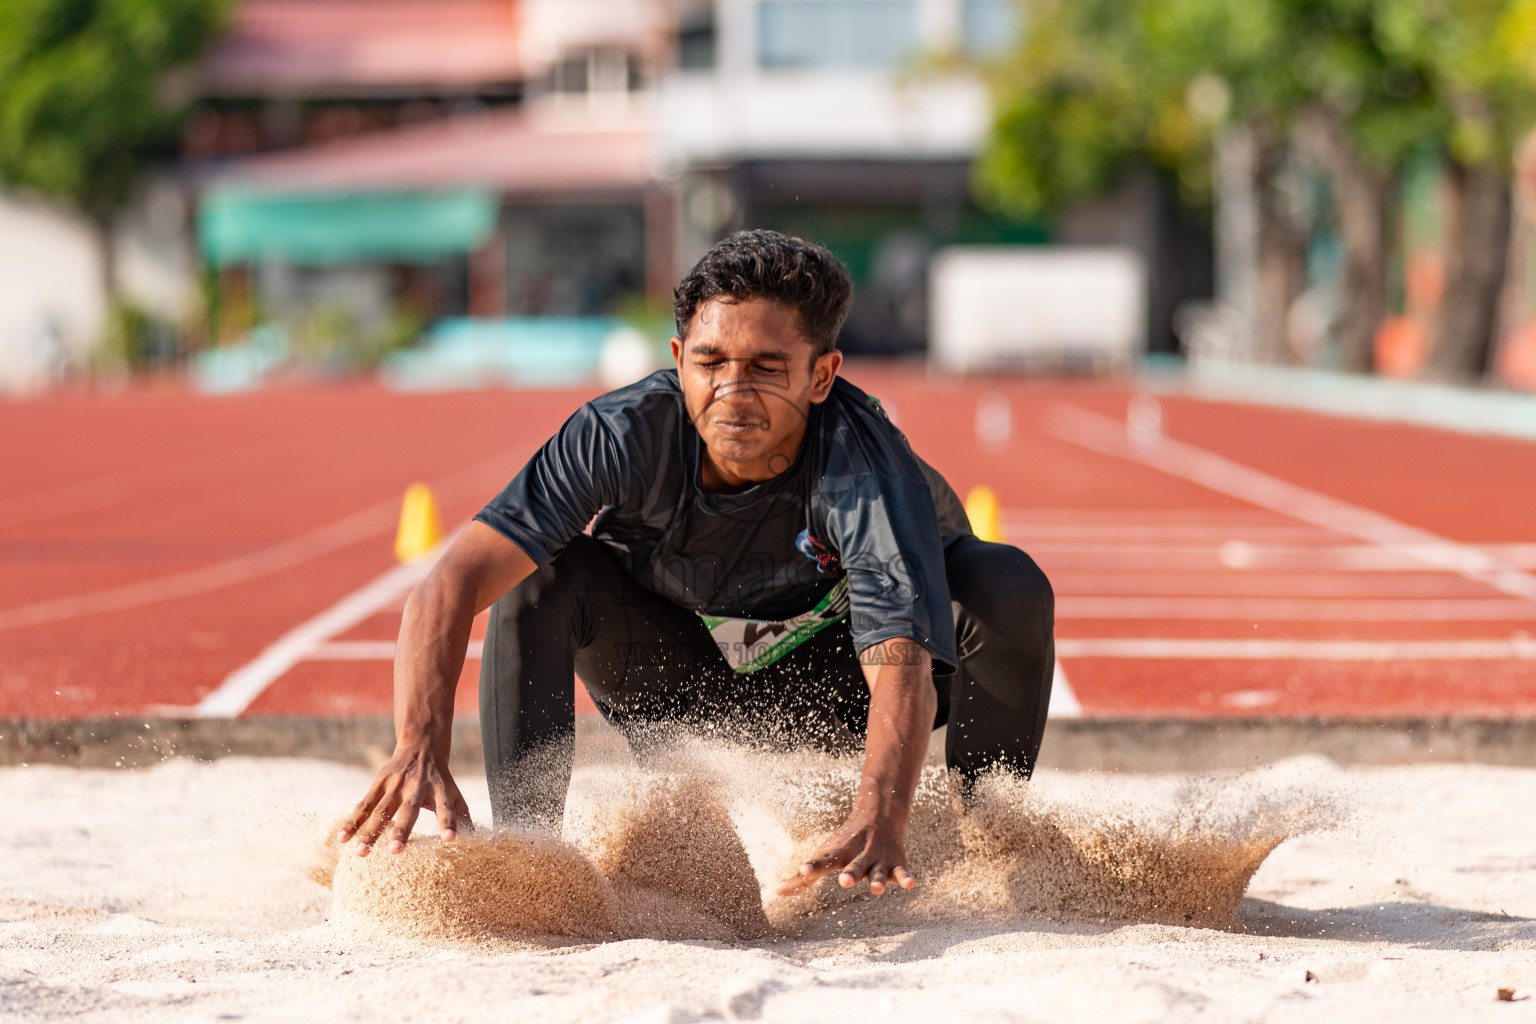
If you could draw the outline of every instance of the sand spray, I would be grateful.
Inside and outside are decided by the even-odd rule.
[[[665,756],[577,768],[560,836],[482,826],[449,844],[418,834],[401,854],[375,853],[363,859],[326,842],[311,875],[333,889],[332,923],[344,929],[405,938],[480,941],[543,940],[542,944],[632,938],[747,940],[816,933],[835,920],[838,935],[888,931],[935,921],[1112,920],[1233,928],[1247,884],[1267,856],[1285,839],[1332,824],[1338,813],[1328,799],[1291,789],[1278,794],[1249,775],[1207,780],[1190,785],[1164,808],[1044,800],[1022,779],[1004,773],[984,778],[968,801],[941,767],[925,768],[914,802],[906,844],[919,887],[872,897],[863,886],[843,891],[831,876],[792,898],[769,895],[848,815],[860,768],[859,758],[806,752],[783,753],[689,737],[668,746]]]

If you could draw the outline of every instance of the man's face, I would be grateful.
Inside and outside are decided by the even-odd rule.
[[[817,357],[812,342],[804,335],[797,309],[761,298],[740,301],[712,300],[697,309],[685,342],[673,337],[672,348],[687,409],[707,448],[706,486],[713,468],[723,486],[743,486],[781,474],[793,462],[803,437],[810,406],[827,398],[842,358],[836,351]]]

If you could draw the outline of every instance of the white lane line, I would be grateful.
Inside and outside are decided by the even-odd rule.
[[[300,536],[224,562],[137,583],[0,610],[0,630],[37,625],[89,615],[127,609],[221,589],[307,562],[321,555],[347,547],[392,529],[397,524],[401,500],[396,496]],[[508,454],[522,452],[521,445],[462,470],[431,485],[440,503],[458,498],[462,493],[479,491],[483,481],[507,479],[503,474],[508,464],[516,465]]]
[[[1317,539],[1320,543],[1337,537],[1332,531],[1306,526],[1282,527],[1233,526],[1216,523],[1204,526],[1191,525],[1062,523],[1052,524],[1019,521],[1005,514],[1003,522],[1005,533],[1025,538],[1074,540],[1135,541],[1155,541],[1168,539],[1192,541],[1207,540],[1217,544],[1235,538],[1264,541]]]
[[[31,626],[103,612],[117,611],[220,589],[304,563],[316,557],[355,544],[389,530],[398,517],[399,499],[392,498],[308,533],[249,554],[201,568],[118,587],[0,610],[0,629]]]
[[[1295,524],[1269,510],[1236,508],[1224,504],[1210,507],[1152,508],[1049,506],[1009,509],[1006,514],[1011,521],[1071,524],[1093,523],[1139,527],[1150,524],[1210,526],[1218,524],[1225,527],[1238,528],[1246,526],[1295,528]]]
[[[316,646],[301,660],[386,661],[392,661],[397,645],[392,641],[330,641]],[[1048,716],[1054,718],[1081,718],[1081,707],[1059,660],[1055,662]],[[478,660],[481,656],[481,641],[471,641],[466,654],[466,660]]]
[[[1047,718],[1082,718],[1082,709],[1058,658],[1054,666],[1052,688],[1048,706]]]
[[[1049,577],[1057,598],[1064,596],[1176,596],[1197,597],[1347,599],[1464,598],[1485,596],[1475,593],[1479,585],[1450,574],[1425,570],[1415,573],[1382,574],[1185,572],[1100,571],[1064,570],[1052,564]]]
[[[1144,445],[1130,440],[1124,423],[1060,402],[1048,428],[1051,435],[1095,451],[1147,465],[1237,499],[1388,549],[1408,554],[1438,568],[1472,579],[1513,597],[1536,603],[1536,577],[1506,564],[1474,546],[1460,544],[1377,513],[1273,477],[1200,448],[1165,437]]]
[[[305,656],[305,660],[393,661],[396,645],[394,641],[331,641],[317,645]],[[1048,716],[1054,718],[1081,718],[1082,709],[1058,659],[1055,664]],[[466,660],[478,660],[481,656],[481,641],[471,641],[466,654]]]
[[[1520,600],[1496,598],[1427,599],[1370,599],[1254,598],[1151,596],[1060,596],[1056,601],[1057,619],[1137,619],[1243,621],[1536,621],[1536,604]]]
[[[1518,634],[1510,638],[1434,641],[1316,641],[1281,639],[1234,640],[1212,639],[1133,638],[1058,639],[1055,644],[1059,658],[1105,658],[1207,660],[1276,660],[1363,661],[1372,662],[1428,660],[1536,660],[1536,638]]]
[[[395,641],[330,641],[319,645],[306,656],[306,660],[376,660],[393,661],[396,645]]]
[[[1028,544],[1030,550],[1048,551],[1053,553],[1127,555],[1165,554],[1178,556],[1205,555],[1219,559],[1223,547],[1234,541],[1226,539],[1221,543],[1190,544],[1151,543],[1144,541],[1125,542],[1044,540],[1037,543],[1027,534],[1021,534],[1015,531],[1005,531],[1011,541]],[[1278,552],[1288,554],[1324,553],[1347,550],[1341,547],[1321,545],[1310,546],[1248,545],[1252,552]]]
[[[372,661],[393,661],[396,649],[396,641],[329,641],[318,646],[307,656],[307,660]],[[467,645],[466,660],[478,660],[481,656],[483,640],[474,639]]]
[[[233,672],[197,705],[195,716],[203,718],[233,718],[241,714],[275,681],[299,662],[307,658],[333,637],[365,620],[417,584],[429,571],[449,541],[445,541],[426,556],[416,561],[396,566],[319,614],[288,631],[250,662]]]
[[[1227,569],[1297,571],[1328,573],[1376,572],[1445,572],[1409,548],[1390,550],[1373,545],[1281,547],[1246,544],[1230,541],[1222,545],[1169,545],[1032,542],[1028,537],[1009,532],[1008,539],[1033,554],[1050,555],[1053,567],[1116,565],[1132,564],[1139,570],[1163,566],[1180,571],[1220,572]],[[1491,545],[1480,549],[1509,567],[1536,570],[1536,545]],[[1444,552],[1432,547],[1423,553],[1430,559]]]

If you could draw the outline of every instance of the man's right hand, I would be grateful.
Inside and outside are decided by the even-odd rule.
[[[347,819],[338,835],[338,840],[344,843],[356,836],[356,854],[365,857],[387,831],[388,852],[402,852],[421,808],[435,809],[437,815],[440,837],[445,841],[453,841],[461,829],[467,831],[473,828],[467,806],[447,767],[446,758],[436,754],[428,741],[398,745],[394,755],[380,769],[368,792]]]
[[[358,804],[337,835],[341,843],[357,837],[356,853],[365,857],[386,832],[389,852],[402,851],[421,808],[435,809],[441,836],[447,842],[472,826],[466,804],[447,769],[454,701],[474,618],[536,569],[535,563],[512,542],[479,521],[470,523],[406,600],[394,664],[394,700],[397,743],[394,755],[382,766],[364,799]]]

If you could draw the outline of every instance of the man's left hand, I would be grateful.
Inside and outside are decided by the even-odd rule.
[[[916,884],[908,864],[904,841],[910,808],[935,720],[936,698],[931,672],[931,657],[925,648],[911,639],[896,637],[871,646],[860,656],[870,693],[864,764],[850,817],[799,869],[798,875],[775,886],[776,895],[790,895],[805,890],[820,877],[836,871],[841,887],[851,888],[867,878],[871,894],[882,894],[890,883],[909,890]]]
[[[774,888],[775,895],[786,896],[804,891],[823,875],[838,872],[838,882],[844,888],[850,888],[867,878],[870,892],[879,896],[890,883],[910,890],[916,883],[908,867],[904,843],[904,828],[888,822],[864,820],[856,813],[827,840],[810,859],[801,865],[797,876],[780,883]]]

